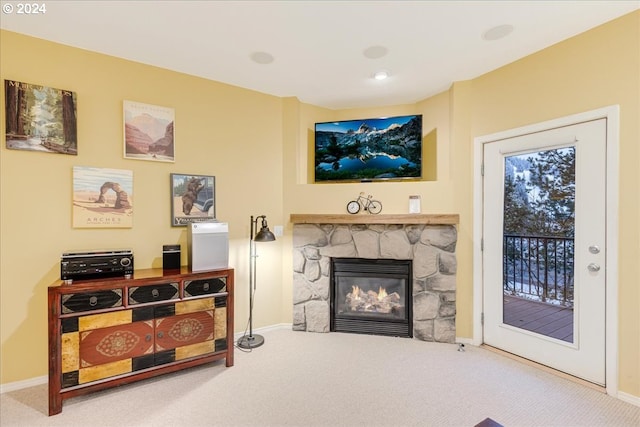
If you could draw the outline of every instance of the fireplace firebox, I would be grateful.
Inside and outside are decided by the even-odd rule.
[[[349,258],[331,258],[330,280],[330,331],[345,332],[405,337],[412,337],[412,283],[412,260]]]

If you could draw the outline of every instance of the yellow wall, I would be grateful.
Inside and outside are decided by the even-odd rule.
[[[138,267],[158,266],[161,244],[185,241],[185,232],[168,226],[169,198],[169,172],[216,174],[219,218],[231,224],[231,265],[237,268],[236,331],[243,330],[248,310],[243,304],[248,298],[246,287],[248,220],[250,214],[268,214],[270,225],[285,224],[285,235],[274,244],[260,246],[258,299],[254,313],[256,327],[291,322],[291,213],[344,213],[346,202],[364,190],[383,202],[383,213],[407,213],[409,195],[421,194],[423,213],[460,213],[458,256],[457,335],[470,338],[473,332],[473,175],[473,138],[483,135],[614,104],[621,106],[620,177],[620,284],[619,389],[640,398],[639,327],[640,221],[640,151],[640,12],[633,13],[473,80],[455,83],[448,91],[414,104],[364,109],[333,111],[299,102],[294,98],[279,99],[247,90],[3,32],[0,48],[2,77],[77,91],[78,97],[80,154],[77,158],[1,149],[2,313],[2,384],[46,374],[46,286],[58,278],[58,256],[65,248],[133,247]],[[312,184],[311,134],[315,122],[364,117],[423,113],[423,133],[437,132],[437,181],[329,184]],[[134,226],[131,230],[75,230],[70,227],[71,166],[77,165],[133,169],[136,199]],[[173,165],[122,159],[121,101],[125,99],[176,108],[177,161]],[[36,209],[18,208],[21,188],[25,184],[43,205]],[[237,153],[241,150],[272,160],[273,168],[256,180],[257,159]],[[39,229],[24,230],[40,221]]]
[[[266,214],[271,225],[284,224],[282,188],[282,99],[248,90],[3,31],[0,38],[1,78],[75,91],[77,96],[79,154],[74,156],[5,149],[4,139],[0,150],[1,244],[1,383],[7,383],[47,374],[46,288],[59,278],[59,256],[66,250],[112,248],[133,248],[136,268],[161,267],[162,244],[182,244],[182,264],[187,264],[186,228],[170,226],[170,173],[203,174],[216,176],[217,218],[229,223],[230,245],[230,265],[236,268],[236,332],[244,329],[248,315],[248,243],[250,215]],[[72,166],[88,166],[132,170],[134,183],[134,221],[131,229],[73,229],[71,225]],[[175,164],[123,159],[123,99],[175,108],[176,159]],[[280,323],[282,300],[281,241],[260,247],[258,294],[254,315],[256,327]],[[4,107],[0,133],[5,133]],[[260,173],[263,164],[269,164],[268,169]]]

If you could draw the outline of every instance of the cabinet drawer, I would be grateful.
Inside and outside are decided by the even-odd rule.
[[[187,297],[205,295],[217,293],[226,291],[226,277],[216,277],[212,278],[208,278],[192,280],[184,280],[184,296]]]
[[[66,314],[80,312],[110,308],[119,307],[123,305],[122,297],[123,293],[123,289],[113,289],[111,290],[105,290],[72,294],[66,294],[61,296],[61,310],[62,314]]]
[[[176,281],[171,283],[168,283],[135,287],[130,287],[128,300],[130,305],[153,302],[171,300],[179,298],[179,285]]]

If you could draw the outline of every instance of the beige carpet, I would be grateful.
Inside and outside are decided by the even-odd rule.
[[[640,408],[608,396],[600,392],[481,348],[466,346],[466,352],[459,352],[456,345],[432,343],[409,339],[339,333],[317,334],[275,329],[263,333],[266,344],[248,354],[237,349],[235,367],[227,368],[221,362],[65,401],[62,414],[47,417],[47,390],[45,385],[3,394],[0,398],[0,425],[5,426],[395,426],[474,426],[488,417],[505,426],[640,426]]]

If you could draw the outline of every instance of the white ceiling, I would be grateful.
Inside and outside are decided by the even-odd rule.
[[[46,14],[17,14],[17,1],[2,1],[1,28],[81,48],[210,79],[282,97],[296,96],[302,102],[334,109],[393,105],[416,102],[448,89],[452,82],[471,79],[577,34],[640,8],[640,0],[623,1],[55,1],[38,2],[46,5]],[[481,34],[493,27],[506,24],[515,27],[510,35],[500,40],[484,41]],[[364,50],[373,46],[384,46],[389,52],[381,58],[371,60],[363,55]],[[267,52],[276,59],[266,66],[253,62],[249,57],[256,52]],[[382,81],[373,80],[373,74],[381,69],[388,70],[391,77]],[[7,4],[14,6],[12,13],[6,13]]]

